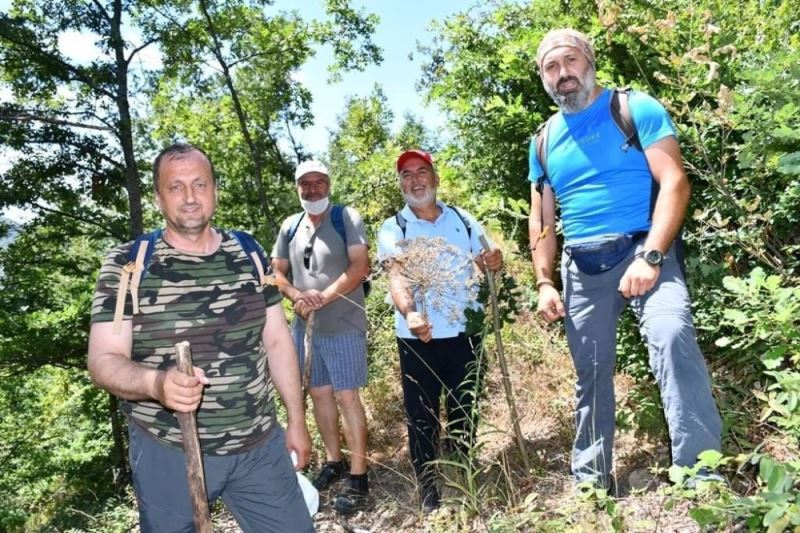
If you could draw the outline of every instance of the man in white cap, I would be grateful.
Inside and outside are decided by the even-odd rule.
[[[304,364],[304,341],[307,317],[313,312],[310,394],[312,398],[314,415],[326,452],[326,461],[312,484],[322,491],[348,472],[348,462],[342,453],[339,429],[339,409],[341,409],[343,434],[350,452],[349,476],[346,488],[334,499],[334,508],[339,513],[350,514],[368,507],[368,491],[366,455],[367,428],[365,415],[358,389],[366,385],[367,377],[366,338],[367,320],[364,305],[365,296],[362,282],[369,273],[368,245],[363,221],[353,208],[330,204],[329,197],[331,187],[328,169],[320,161],[307,161],[298,165],[295,174],[298,195],[303,211],[286,219],[283,223],[272,253],[272,265],[280,291],[293,302],[295,313],[293,332],[301,370]]]
[[[693,466],[702,450],[720,450],[721,424],[690,312],[690,301],[682,268],[679,233],[691,193],[674,127],[660,102],[642,92],[609,90],[596,85],[595,54],[588,37],[572,28],[549,31],[538,47],[537,63],[544,88],[560,108],[531,143],[529,179],[532,183],[529,228],[533,264],[538,286],[538,310],[549,323],[564,317],[568,342],[577,373],[577,431],[571,467],[576,480],[610,489],[615,411],[613,378],[616,359],[616,325],[621,312],[629,303],[638,317],[640,331],[648,346],[650,366],[660,388],[672,445],[672,461],[679,466]],[[555,286],[553,267],[557,246],[554,231],[556,198],[559,202],[565,243],[561,261],[564,302]]]

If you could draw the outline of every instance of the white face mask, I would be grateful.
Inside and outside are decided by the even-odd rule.
[[[319,215],[325,212],[329,205],[329,197],[327,196],[322,199],[311,201],[300,198],[300,204],[304,211],[310,215]]]

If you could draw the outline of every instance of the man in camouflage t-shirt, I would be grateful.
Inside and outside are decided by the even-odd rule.
[[[181,143],[165,149],[154,161],[155,201],[165,218],[166,228],[156,240],[138,287],[127,294],[120,322],[114,318],[120,282],[134,242],[112,249],[101,270],[93,303],[88,365],[91,377],[98,386],[118,396],[129,419],[130,457],[142,531],[192,531],[193,521],[180,431],[174,412],[196,412],[209,501],[221,497],[245,531],[309,531],[313,529],[287,450],[296,451],[299,469],[307,463],[311,444],[305,424],[296,355],[276,288],[259,283],[256,253],[249,257],[234,234],[210,226],[216,205],[216,184],[210,160],[201,150]],[[174,364],[174,344],[182,340],[191,342],[195,376],[183,375]],[[286,407],[288,422],[285,434],[275,418],[273,383]]]

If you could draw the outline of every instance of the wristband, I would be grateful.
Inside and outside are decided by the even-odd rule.
[[[537,289],[541,288],[542,285],[549,285],[554,287],[555,286],[553,281],[549,279],[543,278],[545,279],[538,280],[536,284]]]

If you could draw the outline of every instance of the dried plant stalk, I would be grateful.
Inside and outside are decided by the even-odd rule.
[[[405,280],[417,307],[425,318],[429,309],[445,316],[450,323],[456,324],[465,318],[463,312],[470,302],[476,301],[479,283],[479,274],[470,255],[440,237],[419,237],[398,242],[401,253],[383,265],[390,275],[400,277]]]

